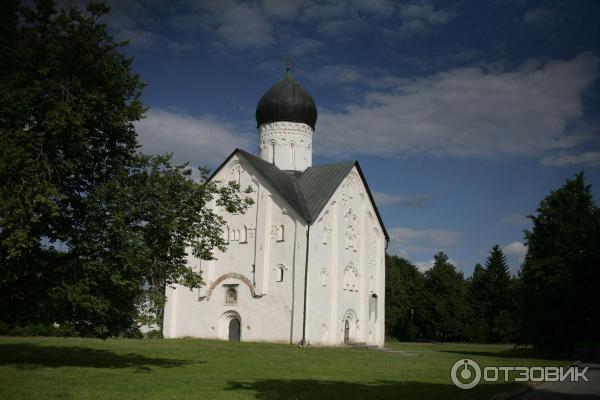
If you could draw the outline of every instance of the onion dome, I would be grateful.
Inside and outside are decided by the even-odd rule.
[[[265,123],[269,123],[281,121],[304,123],[308,125],[314,130],[317,118],[317,111],[315,103],[313,99],[310,95],[292,76],[289,67],[288,70],[282,79],[274,85],[263,95],[258,104],[256,110],[256,117],[257,127]]]

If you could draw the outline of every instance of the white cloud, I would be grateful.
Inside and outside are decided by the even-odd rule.
[[[127,30],[123,30],[116,33],[115,37],[120,40],[126,40],[129,42],[129,46],[140,49],[145,49],[153,47],[157,45],[165,39],[161,36],[152,32],[140,29],[129,29]]]
[[[325,83],[334,85],[339,84],[355,82],[365,80],[365,76],[355,67],[347,65],[340,64],[338,65],[326,65],[315,69],[306,75],[312,81],[316,83]]]
[[[302,1],[292,1],[270,0],[261,0],[261,4],[263,9],[266,14],[280,19],[291,19],[297,16],[302,5]]]
[[[582,143],[587,137],[582,134],[569,132],[568,128],[583,116],[582,95],[598,77],[598,57],[587,52],[567,61],[529,62],[513,70],[488,71],[481,68],[459,68],[399,83],[393,92],[374,91],[367,94],[363,104],[350,104],[340,112],[325,110],[320,112],[315,147],[324,154],[339,155],[354,153],[387,155],[424,153],[468,157],[505,157],[541,155],[545,152],[568,149]]]
[[[392,228],[389,232],[391,240],[399,244],[403,244],[416,241],[439,246],[452,246],[458,243],[458,240],[461,236],[459,232],[449,230],[435,229],[415,229],[399,227]]]
[[[258,47],[263,47],[276,43],[272,33],[272,26],[264,14],[251,3],[230,1],[220,1],[215,3],[210,3],[212,15],[216,22],[215,31],[216,36],[226,44],[235,48]]]
[[[527,253],[527,246],[520,242],[516,241],[507,245],[503,248],[503,252],[507,255],[515,258],[521,263],[523,262]]]
[[[309,71],[301,71],[300,75],[315,84],[322,85],[329,85],[338,86],[344,84],[352,84],[363,85],[375,89],[384,89],[397,87],[408,82],[406,79],[384,74],[382,74],[382,70],[378,68],[367,68],[344,64],[330,64],[317,67]]]
[[[409,207],[417,208],[425,206],[430,200],[430,196],[420,194],[409,196],[401,196],[393,194],[382,192],[373,192],[373,196],[377,205],[379,206],[398,205]]]
[[[422,272],[424,272],[432,268],[434,264],[434,259],[432,259],[428,261],[419,261],[415,262],[415,266]]]
[[[422,272],[426,272],[428,270],[432,268],[435,263],[435,259],[432,259],[428,261],[418,261],[414,263],[417,268],[418,269]],[[448,262],[456,267],[458,266],[458,264],[455,260],[451,259],[448,259]]]
[[[347,19],[354,18],[358,18],[367,16],[371,17],[382,18],[391,16],[395,9],[395,5],[393,1],[387,0],[327,0],[320,2],[306,2],[301,11],[301,16],[310,20],[315,19],[339,19],[343,18]]]
[[[421,20],[426,22],[431,25],[438,25],[447,23],[457,15],[453,12],[439,9],[430,4],[421,2],[422,3],[413,3],[400,6],[399,13],[403,19],[408,21],[415,20]]]
[[[400,18],[400,26],[396,29],[383,29],[382,31],[385,35],[394,37],[405,38],[416,35],[430,33],[437,27],[448,23],[458,15],[455,12],[438,8],[426,2],[415,2],[413,3],[400,5],[398,11]]]
[[[350,32],[358,30],[365,27],[364,21],[354,18],[356,19],[347,19],[325,20],[317,25],[317,32],[321,34],[329,35],[334,36],[338,35],[342,35],[346,36]],[[348,37],[343,37],[346,39]]]
[[[174,159],[178,162],[190,161],[192,166],[215,166],[222,162],[229,153],[237,147],[248,149],[252,149],[255,145],[254,137],[239,134],[239,129],[234,125],[221,122],[210,116],[196,117],[159,108],[152,108],[146,114],[146,118],[136,123],[136,130],[139,136],[139,140],[142,146],[141,151],[147,153],[165,153],[170,152],[174,153]]]
[[[184,42],[196,42],[201,35],[211,37],[213,46],[226,52],[231,49],[263,48],[273,45],[284,47],[297,31],[298,26],[308,27],[315,32],[334,35],[378,25],[372,25],[385,18],[400,18],[409,30],[414,30],[415,21],[425,24],[425,30],[446,22],[452,14],[434,7],[426,3],[417,3],[400,6],[391,0],[327,0],[316,2],[305,0],[284,1],[274,0],[245,1],[241,0],[185,0],[176,4],[165,2],[155,3],[149,0],[131,1],[109,0],[112,10],[107,22],[113,32],[135,33],[134,39],[148,40],[150,34],[163,37],[165,41],[169,38],[168,33],[155,31],[161,20],[167,20],[171,30],[188,35]],[[319,49],[312,42],[308,51],[313,52]],[[148,32],[147,37],[141,38],[138,31]],[[295,51],[305,54],[299,46]],[[66,4],[71,4],[65,0],[60,0]],[[175,45],[170,47],[182,47]]]
[[[396,227],[387,230],[390,238],[390,246],[389,251],[394,254],[403,254],[409,256],[418,253],[427,253],[432,254],[436,252],[458,244],[461,237],[461,233],[455,231],[439,229],[416,229],[400,227]]]
[[[565,153],[546,157],[541,160],[541,164],[549,166],[557,166],[580,165],[584,165],[592,167],[600,167],[600,151],[591,151],[578,154],[573,154]]]
[[[317,40],[309,38],[301,38],[296,40],[291,44],[290,48],[289,53],[295,57],[300,58],[318,52],[324,45],[323,43]]]

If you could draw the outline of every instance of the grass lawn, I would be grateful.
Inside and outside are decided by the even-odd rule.
[[[519,365],[540,366],[567,365],[565,361],[542,360],[534,357],[530,350],[495,345],[387,343],[387,347],[413,354],[383,352],[349,348],[317,348],[301,349],[295,346],[258,343],[234,343],[192,339],[170,340],[106,340],[70,338],[16,338],[0,337],[0,399],[299,399],[486,399],[517,387],[514,383],[481,384],[472,390],[462,390],[453,386],[449,376],[451,366],[460,358],[472,358],[481,365],[515,366]]]

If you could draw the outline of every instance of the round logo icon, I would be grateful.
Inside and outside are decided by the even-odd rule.
[[[478,364],[474,361],[470,359],[461,359],[456,362],[452,367],[451,372],[451,378],[454,385],[462,389],[470,389],[476,386],[480,382],[481,378],[481,370]]]

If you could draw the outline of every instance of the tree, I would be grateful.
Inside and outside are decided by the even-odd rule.
[[[463,274],[457,271],[454,266],[448,260],[448,256],[442,252],[438,252],[434,257],[434,264],[432,268],[425,272],[425,316],[424,327],[427,337],[437,340],[462,340],[466,335],[465,325],[469,315],[469,307],[466,297],[466,286]]]
[[[488,294],[488,308],[486,316],[490,330],[487,339],[490,342],[506,342],[514,337],[514,312],[515,304],[513,296],[510,273],[506,258],[499,246],[495,245],[491,250],[488,258],[486,262],[486,275]]]
[[[491,250],[486,262],[485,268],[477,264],[469,283],[469,299],[473,313],[470,328],[471,340],[490,342],[506,342],[514,338],[515,332],[514,312],[515,308],[514,293],[506,257],[497,244]]]
[[[211,258],[212,248],[223,248],[220,232],[222,221],[207,205],[214,203],[232,211],[243,211],[247,204],[237,187],[208,181],[207,171],[201,170],[200,182],[194,182],[187,166],[172,166],[168,156],[152,157],[139,155],[134,122],[142,118],[144,109],[140,99],[143,86],[138,75],[131,71],[132,60],[119,51],[123,43],[115,42],[98,19],[109,11],[105,4],[90,4],[85,12],[73,7],[57,12],[52,1],[38,0],[31,6],[21,6],[15,1],[4,2],[0,19],[0,130],[0,317],[12,326],[31,323],[58,323],[71,327],[73,333],[104,337],[128,330],[139,312],[137,305],[148,287],[159,293],[166,284],[182,283],[192,287],[201,284],[200,275],[183,262],[188,248],[197,256]],[[160,295],[155,295],[156,305],[160,306]]]
[[[585,341],[598,341],[600,337],[600,315],[597,309],[597,295],[600,290],[600,213],[593,200],[591,186],[586,185],[584,174],[579,172],[573,180],[567,180],[563,186],[552,192],[542,201],[537,209],[537,214],[529,217],[533,223],[531,231],[524,232],[528,250],[521,272],[520,309],[521,340],[534,345],[553,354],[572,353],[576,344]]]
[[[187,256],[191,255],[202,260],[212,260],[214,249],[226,251],[222,230],[226,221],[214,211],[215,206],[232,213],[242,213],[253,201],[247,195],[251,189],[241,192],[237,183],[231,182],[227,184],[210,180],[209,170],[201,168],[197,177],[192,178],[192,170],[186,165],[171,165],[170,156],[141,157],[138,169],[128,177],[129,188],[134,192],[129,196],[138,202],[138,208],[134,209],[136,218],[133,228],[143,225],[141,232],[144,245],[143,259],[138,262],[144,266],[142,278],[146,288],[140,299],[141,303],[149,306],[146,315],[151,317],[141,322],[162,326],[162,317],[166,299],[164,290],[168,285],[179,284],[192,288],[198,287],[203,284],[199,271],[192,269],[187,262]]]
[[[468,283],[468,296],[472,312],[472,317],[467,325],[469,340],[477,342],[485,342],[489,335],[491,329],[486,316],[490,308],[488,290],[487,270],[479,263],[474,266],[474,271]]]
[[[422,337],[422,331],[420,325],[423,312],[423,287],[424,281],[422,273],[412,264],[403,258],[396,256],[386,255],[386,295],[385,299],[386,303],[385,307],[386,311],[386,331],[387,335],[403,340],[413,340]]]

